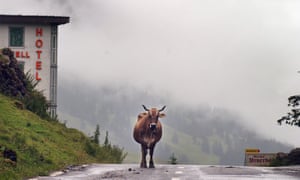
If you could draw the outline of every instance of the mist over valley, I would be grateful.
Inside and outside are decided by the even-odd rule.
[[[155,156],[159,162],[168,163],[170,156],[174,153],[180,163],[205,164],[222,164],[243,165],[244,155],[245,148],[258,148],[263,152],[269,152],[273,153],[282,152],[289,152],[293,147],[287,144],[281,143],[273,139],[264,137],[260,135],[254,130],[242,123],[240,115],[224,108],[212,107],[204,105],[193,106],[182,104],[170,97],[164,97],[150,91],[152,89],[143,89],[128,85],[115,85],[103,84],[97,87],[79,80],[74,81],[66,80],[60,82],[59,91],[59,117],[60,121],[65,121],[68,127],[75,127],[85,132],[91,136],[95,130],[96,125],[99,124],[101,129],[100,142],[102,143],[105,136],[105,131],[109,131],[109,137],[112,144],[117,144],[129,153],[125,162],[138,162],[139,158],[140,146],[133,139],[132,134],[133,126],[138,114],[144,111],[141,105],[143,104],[149,107],[160,107],[167,105],[165,112],[167,116],[160,121],[163,123],[163,139],[158,143]]]

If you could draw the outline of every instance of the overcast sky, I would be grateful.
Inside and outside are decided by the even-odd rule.
[[[300,1],[294,0],[83,0],[27,0],[26,2],[19,0],[0,1],[0,14],[61,15],[71,17],[71,23],[61,26],[59,30],[59,77],[81,78],[98,86],[104,83],[128,84],[143,88],[149,88],[175,98],[178,102],[191,105],[206,104],[212,107],[219,107],[232,110],[242,116],[244,123],[270,138],[288,142],[296,146],[300,146],[300,128],[285,126],[278,126],[275,121],[287,112],[287,98],[291,95],[300,94],[300,64]]]

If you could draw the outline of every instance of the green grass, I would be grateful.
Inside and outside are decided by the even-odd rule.
[[[14,104],[15,100],[4,96],[0,94],[0,146],[16,151],[17,155],[17,163],[15,166],[3,158],[1,150],[0,153],[0,179],[22,179],[39,175],[47,175],[52,171],[61,169],[69,165],[99,162],[119,162],[121,159],[115,159],[111,153],[98,145],[91,143],[89,138],[87,137],[81,132],[75,129],[66,128],[63,124],[55,121],[47,121],[42,119],[30,111],[17,109]]]

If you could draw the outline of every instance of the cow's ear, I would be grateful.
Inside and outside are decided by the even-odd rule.
[[[159,113],[159,117],[162,118],[166,116],[165,113]]]
[[[143,112],[145,113],[141,113],[138,115],[138,119],[139,119],[147,115],[147,112]]]

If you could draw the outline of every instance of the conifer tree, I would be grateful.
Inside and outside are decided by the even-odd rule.
[[[97,124],[96,129],[94,133],[94,135],[92,141],[97,144],[101,143],[99,142],[100,132],[100,128],[99,124]]]
[[[105,141],[104,142],[104,146],[107,147],[109,146],[108,133],[108,131],[106,131]]]

